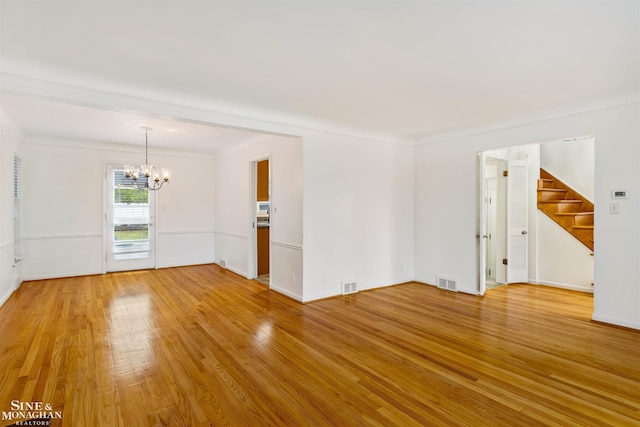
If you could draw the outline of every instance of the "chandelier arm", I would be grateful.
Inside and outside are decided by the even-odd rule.
[[[146,188],[151,191],[155,191],[160,190],[165,182],[169,182],[164,180],[158,182],[154,181],[153,186],[150,186]]]

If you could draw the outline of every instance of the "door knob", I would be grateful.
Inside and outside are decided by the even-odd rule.
[[[523,235],[525,235],[529,233],[525,230],[524,230],[520,233]]]

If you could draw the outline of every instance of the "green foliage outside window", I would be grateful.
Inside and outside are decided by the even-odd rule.
[[[126,203],[147,204],[149,203],[148,196],[148,191],[144,190],[140,190],[133,188],[116,188],[114,192],[114,203]]]

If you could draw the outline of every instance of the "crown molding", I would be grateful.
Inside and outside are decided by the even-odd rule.
[[[38,145],[90,150],[95,151],[120,152],[139,154],[144,152],[144,148],[137,145],[99,141],[80,140],[67,138],[36,136],[26,136],[21,141],[23,146]],[[217,156],[210,152],[194,151],[189,151],[182,149],[153,148],[153,155],[160,155],[184,158],[213,159]]]
[[[415,138],[415,147],[440,143],[449,141],[517,127],[580,114],[624,106],[634,104],[640,102],[640,93],[629,93],[619,96],[599,99],[587,103],[575,104],[547,110],[503,121],[499,121],[476,127],[471,127],[449,131],[419,136]]]
[[[162,116],[167,116],[203,124],[289,136],[303,136],[311,131],[321,132],[364,139],[378,142],[412,146],[414,142],[413,138],[395,134],[388,134],[347,126],[342,124],[279,112],[268,111],[222,105],[200,99],[191,98],[187,95],[182,96],[156,93],[138,93],[134,95],[98,83],[95,87],[81,86],[66,82],[48,80],[0,71],[1,87],[3,91],[41,97],[57,101],[114,111],[136,112]]]

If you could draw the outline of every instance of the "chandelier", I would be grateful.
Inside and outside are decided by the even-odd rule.
[[[140,190],[148,190],[153,191],[158,190],[162,187],[164,183],[169,183],[171,173],[171,169],[163,168],[158,169],[154,166],[149,164],[148,159],[148,131],[153,130],[148,127],[142,127],[145,131],[145,164],[139,166],[141,167],[125,166],[124,176],[130,180],[133,187]]]

